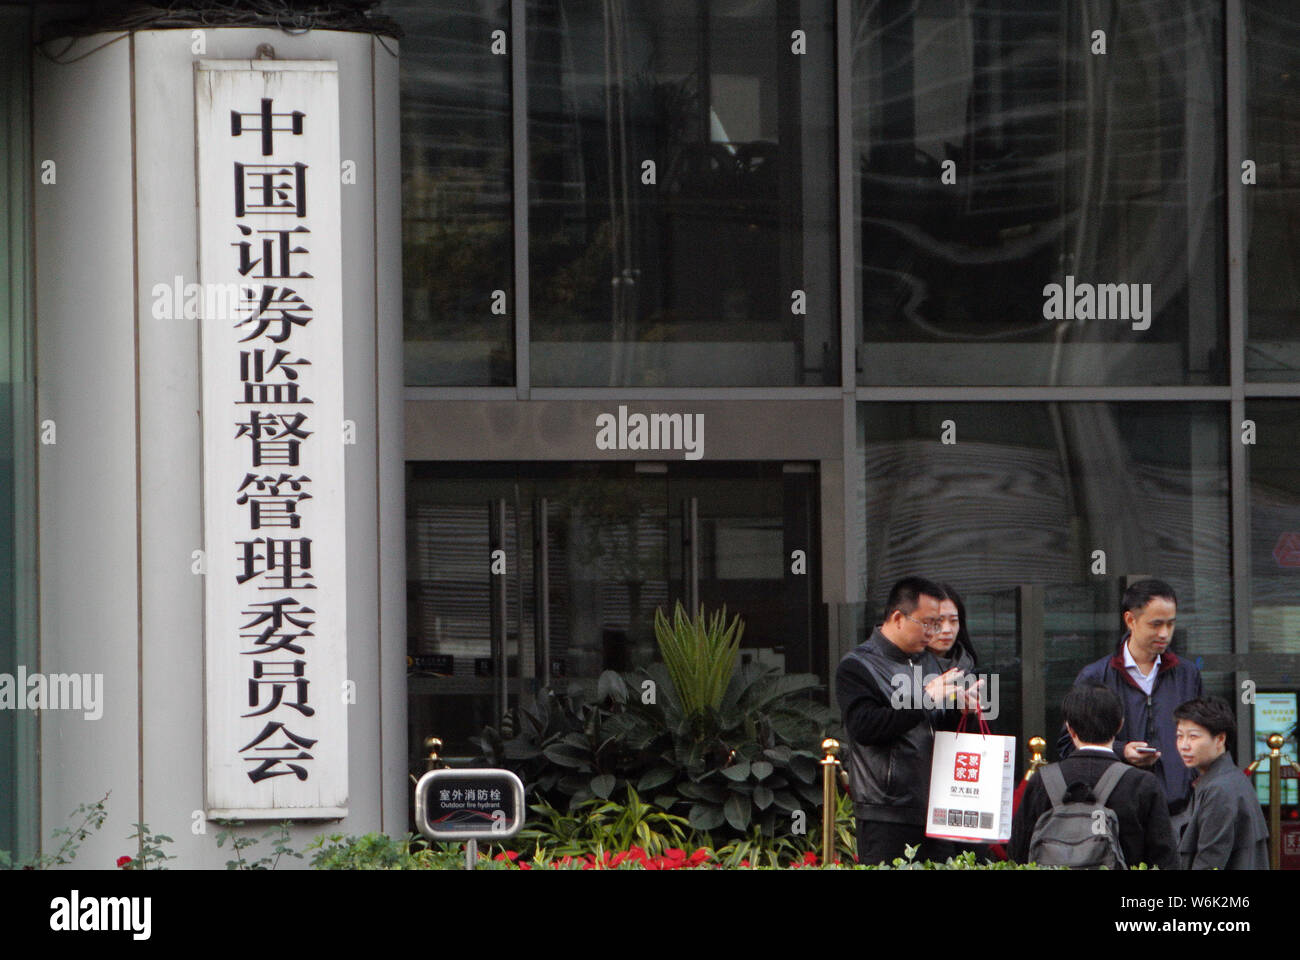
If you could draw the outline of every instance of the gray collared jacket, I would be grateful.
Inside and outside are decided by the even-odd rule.
[[[1269,869],[1267,827],[1251,780],[1236,767],[1230,754],[1226,751],[1192,786],[1193,797],[1189,810],[1189,818],[1181,837],[1179,852],[1183,869]]]

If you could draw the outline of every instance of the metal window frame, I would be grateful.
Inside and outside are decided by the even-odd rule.
[[[529,248],[529,151],[528,126],[526,0],[510,0],[510,68],[511,88],[513,248],[515,365],[515,384],[512,395],[521,400],[529,400],[530,384],[530,271]],[[464,388],[477,396],[479,388]]]

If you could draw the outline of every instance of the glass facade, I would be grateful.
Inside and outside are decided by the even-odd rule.
[[[30,86],[31,12],[24,8],[0,7],[0,674],[15,679],[20,666],[36,671],[35,434],[35,387],[31,326],[32,311],[31,184],[33,164],[30,145]],[[0,848],[20,859],[34,853],[38,819],[37,716],[33,711],[0,708]],[[25,696],[26,691],[10,691],[11,695]]]
[[[961,4],[946,0],[864,0],[853,5],[854,150],[860,311],[860,384],[1199,384],[1224,382],[1226,334],[1223,311],[1224,197],[1220,159],[1203,145],[1222,141],[1223,26],[1220,0],[1083,4],[1067,0],[1000,0]]]
[[[1018,692],[1027,693],[1022,663],[1043,664],[1046,730],[1057,730],[1059,701],[1083,665],[1113,651],[1123,631],[1119,604],[1126,582],[1152,575],[1170,582],[1178,594],[1177,654],[1195,656],[1232,653],[1227,422],[1223,405],[1198,403],[884,403],[859,405],[859,450],[864,463],[869,623],[879,622],[888,585],[913,572],[954,585],[963,595],[981,670],[1000,674],[1001,700],[1011,711],[998,724],[1017,723]],[[1220,695],[1232,684],[1220,677]]]
[[[509,5],[505,0],[426,3],[415,0],[388,0],[381,9],[402,24],[404,35],[400,47],[405,368],[407,385],[507,385],[514,382],[514,308],[509,57],[492,53],[493,31],[509,32]]]
[[[492,679],[504,665],[512,701],[546,683],[594,685],[602,670],[630,670],[655,660],[654,611],[671,615],[677,601],[689,606],[693,596],[710,612],[725,607],[745,621],[741,655],[803,673],[825,657],[815,574],[794,577],[780,558],[815,543],[815,472],[805,464],[742,464],[696,468],[679,465],[526,464],[483,466],[411,463],[408,487],[408,621],[412,750],[434,729],[451,751],[463,752],[493,716]],[[502,550],[496,574],[485,559]],[[502,626],[501,644],[493,645],[494,622]]]
[[[838,300],[835,267],[834,39],[831,2],[663,0],[634,4],[552,0],[529,4],[528,45],[530,186],[529,254],[533,269],[531,330],[533,383],[560,386],[739,386],[828,384],[839,380]]]
[[[830,678],[839,656],[865,636],[893,579],[912,572],[946,580],[964,592],[983,666],[1001,675],[1001,730],[1053,738],[1060,698],[1080,667],[1110,650],[1120,634],[1118,599],[1127,581],[1158,575],[1180,592],[1179,648],[1200,662],[1208,690],[1224,694],[1253,675],[1295,688],[1291,533],[1300,538],[1299,468],[1285,432],[1300,413],[1296,356],[1297,87],[1300,16],[1284,0],[1102,0],[898,0],[602,3],[586,0],[478,4],[460,27],[493,118],[476,129],[491,163],[495,254],[464,259],[502,279],[510,309],[479,340],[494,361],[439,377],[464,355],[438,345],[483,322],[430,302],[421,320],[451,332],[407,345],[411,385],[514,386],[517,407],[595,397],[785,403],[776,416],[788,438],[814,415],[801,399],[842,398],[841,446],[813,463],[758,440],[731,456],[755,469],[801,459],[814,472],[808,493],[818,590],[793,610],[783,662]],[[536,676],[536,501],[547,500],[548,530],[571,550],[550,582],[552,635],[565,669],[582,678],[650,655],[647,612],[682,593],[680,474],[647,475],[571,453],[525,465],[510,449],[474,448],[509,467],[491,470],[417,442],[411,450],[410,510],[462,512],[473,558],[493,540],[490,498],[504,502],[504,537],[521,559],[503,627],[520,691]],[[787,616],[789,584],[776,591],[775,550],[790,548],[789,473],[711,536],[753,551],[751,577],[701,577],[698,588],[767,624]],[[474,558],[474,587],[411,568],[411,655],[450,636],[440,605],[474,604],[463,675],[488,650],[489,578]],[[445,137],[456,106],[405,83],[404,116],[444,110],[428,129]],[[697,506],[729,501],[732,477],[704,471]],[[485,36],[499,25],[525,42],[493,61]],[[411,554],[462,541],[411,528]],[[402,55],[431,57],[439,38],[409,32]],[[580,553],[580,542],[618,546],[625,566]],[[401,21],[433,23],[421,6],[387,4]],[[419,716],[413,705],[412,736],[459,714]],[[503,393],[466,389],[456,399],[500,403]],[[751,506],[782,488],[781,511]],[[1241,418],[1254,419],[1258,437],[1243,444]],[[428,177],[454,162],[429,154]],[[425,132],[403,129],[406,155]]]
[[[1300,47],[1300,8],[1287,0],[1248,0],[1245,4],[1247,38],[1246,145],[1244,160],[1253,163],[1254,170],[1231,171],[1242,178],[1246,200],[1248,275],[1248,341],[1245,357],[1248,380],[1300,382],[1300,242],[1300,68],[1296,52]]]
[[[1300,451],[1295,444],[1295,429],[1300,417],[1300,402],[1293,400],[1256,400],[1247,405],[1247,415],[1254,425],[1256,442],[1248,447],[1250,463],[1250,517],[1251,651],[1261,653],[1296,654],[1300,627]]]

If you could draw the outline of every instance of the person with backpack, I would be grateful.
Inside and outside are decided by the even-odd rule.
[[[1063,699],[1062,714],[1075,751],[1059,762],[1042,767],[1028,783],[1014,819],[1008,854],[1013,862],[1079,868],[1131,869],[1143,863],[1166,871],[1180,868],[1162,782],[1153,774],[1120,761],[1113,748],[1124,721],[1124,707],[1114,692],[1102,684],[1074,686]]]

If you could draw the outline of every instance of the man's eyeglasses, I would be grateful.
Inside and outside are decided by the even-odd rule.
[[[908,615],[903,614],[904,618],[921,626],[924,632],[928,634],[936,633],[940,630],[942,625],[940,620],[932,620],[920,621]]]

